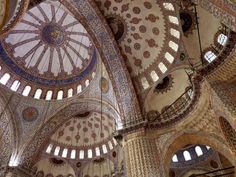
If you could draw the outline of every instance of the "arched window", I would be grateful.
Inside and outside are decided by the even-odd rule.
[[[94,78],[96,74],[94,71],[92,74],[92,78]]]
[[[225,45],[228,39],[228,37],[224,34],[221,33],[218,37],[217,40],[217,42],[223,46]]]
[[[23,91],[22,95],[27,96],[28,96],[31,90],[31,87],[30,86],[26,86]]]
[[[209,51],[205,53],[204,58],[210,63],[215,60],[217,56],[215,55],[216,54],[211,51]]]
[[[106,154],[108,152],[107,149],[106,145],[104,144],[102,145],[103,153]]]
[[[76,150],[73,149],[71,152],[70,158],[73,159],[77,158],[76,157]]]
[[[86,87],[89,85],[90,81],[88,80],[86,80],[85,83]]]
[[[96,147],[95,150],[96,156],[100,156],[100,151],[99,147]]]
[[[82,159],[84,159],[84,150],[80,150],[79,158]]]
[[[73,89],[71,87],[68,91],[68,98],[73,96]]]
[[[58,145],[55,149],[54,154],[56,156],[58,156],[60,151],[60,147]]]
[[[108,145],[110,150],[114,149],[113,148],[113,146],[110,140],[108,143]]]
[[[46,153],[50,154],[53,147],[53,145],[51,144],[49,144],[46,150]]]
[[[17,91],[20,85],[20,82],[17,80],[15,80],[12,85],[10,89],[14,91]]]
[[[176,153],[172,158],[173,163],[174,162],[178,162],[178,159]]]
[[[53,93],[50,89],[48,92],[47,90],[46,99],[47,100],[51,100],[52,98]]]
[[[10,74],[6,73],[5,73],[0,80],[0,83],[4,85],[6,85],[6,84],[10,78]]]
[[[169,63],[173,63],[174,59],[174,57],[168,52],[166,52],[165,55],[165,57]]]
[[[63,91],[61,89],[59,92],[58,90],[57,99],[57,100],[61,100],[63,97]]]
[[[158,66],[162,73],[165,73],[167,70],[166,66],[161,62],[160,62]]]
[[[147,89],[149,86],[149,84],[146,78],[144,76],[142,79],[141,77],[141,81],[143,88],[143,89]]]
[[[150,74],[151,77],[154,82],[156,82],[159,78],[155,71],[152,71]]]
[[[186,160],[187,161],[191,160],[191,157],[189,152],[188,151],[184,151],[183,153],[185,161]]]
[[[173,36],[179,39],[180,37],[180,32],[178,30],[171,28],[170,31],[172,36]]]
[[[65,158],[66,158],[68,153],[68,149],[66,148],[65,148],[62,153],[62,157]]]
[[[118,144],[115,138],[113,138],[113,142],[115,146]]]
[[[193,93],[194,95],[193,90],[192,88],[187,91],[188,96],[192,99],[193,97]]]
[[[37,89],[35,93],[34,98],[39,99],[40,99],[42,92],[42,90],[41,89]]]
[[[179,21],[177,17],[171,16],[169,16],[169,18],[170,22],[174,24],[179,25]]]
[[[203,152],[200,146],[196,146],[195,149],[196,152],[198,156],[204,155],[203,154]]]
[[[88,158],[92,158],[93,156],[92,150],[90,148],[88,151]]]
[[[170,41],[169,43],[169,47],[172,48],[176,53],[178,50],[178,44],[174,43],[176,42]]]
[[[170,3],[163,3],[164,8],[171,11],[174,11],[174,6]]]
[[[77,87],[77,94],[81,93],[82,91],[82,87],[83,86],[79,85]]]

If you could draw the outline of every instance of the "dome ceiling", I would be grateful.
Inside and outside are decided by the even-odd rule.
[[[166,1],[157,1],[153,0],[149,1],[115,0],[96,0],[97,5],[99,6],[101,11],[104,15],[114,34],[115,38],[118,42],[132,77],[135,78],[136,83],[139,88],[146,89],[155,82],[164,74],[174,61],[179,47],[178,45],[180,36],[179,27],[179,22],[174,11],[175,9],[173,3],[166,3]]]
[[[51,143],[56,144],[60,144],[60,146],[71,147],[77,147],[80,149],[89,148],[98,146],[99,147],[103,145],[101,144],[105,144],[109,141],[113,141],[112,138],[112,134],[115,129],[115,120],[104,114],[102,116],[100,113],[96,112],[90,112],[83,114],[79,114],[75,116],[60,127],[54,134],[51,138]]]
[[[88,34],[84,27],[73,17],[63,9],[62,5],[55,5],[48,3],[42,3],[29,10],[18,24],[1,43],[0,49],[1,65],[5,64],[12,70],[4,72],[12,72],[28,81],[32,82],[42,87],[53,87],[57,86],[61,88],[65,87],[69,87],[74,84],[80,84],[84,87],[88,86],[89,80],[85,84],[85,79],[90,80],[96,67],[96,51],[91,42]]]
[[[184,116],[180,114],[187,111],[186,110],[192,103],[194,99],[194,93],[193,86],[189,79],[188,75],[184,69],[180,69],[170,73],[165,77],[162,80],[157,86],[150,90],[146,97],[144,104],[145,111],[149,120],[155,120],[157,125],[161,128],[174,125],[176,122],[184,118]]]
[[[46,154],[62,158],[71,159],[78,159],[83,160],[95,158],[102,156],[113,151],[117,145],[117,141],[113,138],[112,134],[115,129],[115,120],[109,116],[105,114],[101,114],[97,112],[86,112],[84,113],[75,115],[69,120],[62,125],[51,137],[48,145],[45,150]]]

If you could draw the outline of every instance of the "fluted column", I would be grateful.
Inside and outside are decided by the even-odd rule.
[[[129,177],[160,177],[159,172],[160,174],[159,167],[159,157],[155,141],[153,138],[147,136],[144,132],[140,131],[140,132],[133,133],[125,136],[124,148],[125,156],[125,160],[127,175]]]

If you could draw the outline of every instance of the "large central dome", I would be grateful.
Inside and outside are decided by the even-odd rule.
[[[7,67],[2,67],[3,73],[13,73],[21,78],[36,84],[41,89],[40,87],[51,87],[60,86],[61,89],[70,87],[75,90],[78,90],[72,87],[73,84],[80,85],[84,87],[88,86],[89,81],[94,74],[96,63],[96,51],[91,42],[88,34],[85,28],[72,16],[66,11],[64,6],[50,3],[41,3],[41,4],[31,9],[25,14],[23,18],[15,28],[1,43],[0,48],[1,65],[7,65]]]

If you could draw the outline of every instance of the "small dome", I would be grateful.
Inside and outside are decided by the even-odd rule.
[[[65,123],[51,136],[50,143],[46,149],[46,153],[51,154],[55,156],[60,156],[63,158],[77,159],[75,158],[84,159],[91,159],[96,157],[100,157],[101,155],[106,154],[110,152],[114,149],[117,144],[116,140],[113,138],[112,134],[115,129],[115,120],[107,115],[96,112],[91,112],[88,114],[77,114]]]

